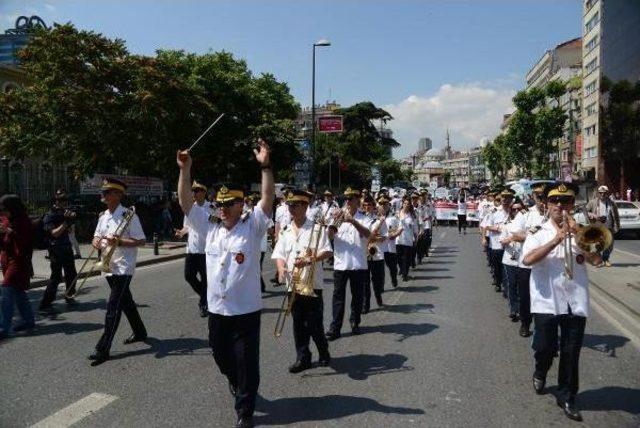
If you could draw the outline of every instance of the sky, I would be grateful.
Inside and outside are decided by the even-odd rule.
[[[39,15],[47,24],[71,22],[79,28],[96,31],[108,37],[124,39],[132,53],[153,55],[156,49],[179,49],[198,53],[225,50],[246,61],[254,74],[269,72],[288,84],[292,94],[303,107],[311,104],[311,60],[313,43],[323,38],[331,41],[332,46],[316,48],[316,104],[331,100],[346,106],[369,100],[387,110],[395,119],[388,123],[401,147],[394,151],[394,158],[404,157],[417,150],[419,137],[431,137],[434,147],[443,147],[446,131],[450,129],[452,147],[457,150],[477,146],[484,137],[491,139],[497,134],[503,114],[512,111],[511,97],[524,86],[525,74],[547,50],[581,34],[582,0],[385,0],[340,0],[330,1],[314,0],[174,0],[0,0],[0,31],[13,27],[18,15]]]

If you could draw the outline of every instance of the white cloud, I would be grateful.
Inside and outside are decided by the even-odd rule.
[[[428,137],[432,139],[434,147],[444,147],[446,130],[449,128],[452,148],[458,150],[479,145],[482,138],[487,136],[491,138],[497,134],[503,115],[513,110],[511,99],[515,95],[516,77],[510,76],[495,82],[483,82],[442,85],[433,95],[427,96],[412,95],[398,103],[383,106],[395,119],[388,124],[394,132],[394,138],[403,145],[393,153],[398,159],[417,151],[419,138]]]

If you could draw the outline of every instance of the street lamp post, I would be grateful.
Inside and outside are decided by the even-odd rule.
[[[329,46],[332,44],[325,39],[322,39],[317,42],[313,44],[312,55],[312,122],[312,126],[311,141],[313,148],[313,159],[311,165],[311,171],[310,178],[311,184],[315,185],[316,181],[315,172],[316,155],[317,153],[316,148],[315,137],[316,131],[315,108],[315,55],[316,47],[324,47]]]

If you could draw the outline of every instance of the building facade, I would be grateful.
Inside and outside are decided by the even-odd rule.
[[[616,189],[620,184],[620,166],[612,163],[604,156],[602,132],[601,131],[603,107],[606,107],[606,95],[601,92],[600,87],[603,77],[615,83],[623,79],[633,83],[640,81],[640,2],[623,0],[583,0],[583,89],[582,112],[582,168],[586,170],[587,176],[596,180],[601,184],[607,184]],[[625,179],[636,188],[640,186],[640,141],[639,152],[635,158],[628,160],[629,166]]]

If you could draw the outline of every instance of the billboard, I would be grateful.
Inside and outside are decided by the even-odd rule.
[[[326,116],[320,116],[317,120],[318,124],[317,124],[319,132],[324,133],[341,133],[343,130],[343,117],[339,115],[328,115]]]
[[[87,195],[100,195],[102,183],[105,178],[115,178],[127,184],[127,194],[133,196],[163,196],[163,183],[162,179],[151,177],[145,177],[109,174],[96,174],[92,177],[87,179],[80,183],[80,194]]]

